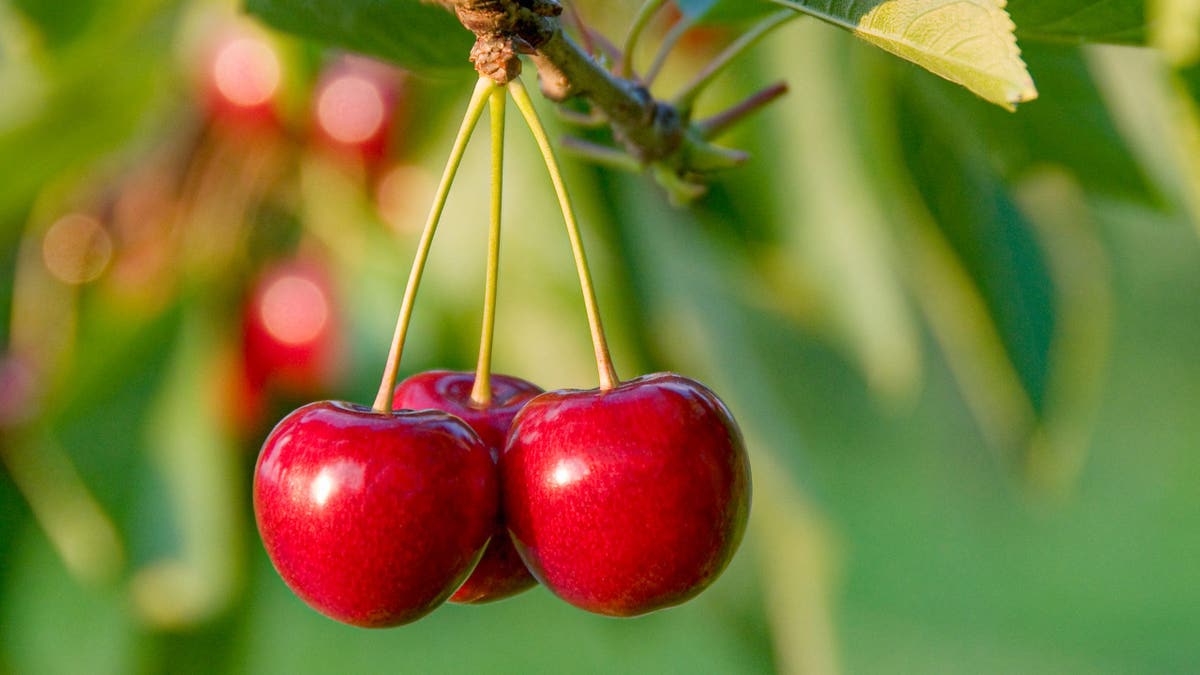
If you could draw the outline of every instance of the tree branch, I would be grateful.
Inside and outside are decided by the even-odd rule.
[[[480,73],[502,84],[512,80],[521,71],[517,53],[528,54],[537,69],[543,94],[553,101],[562,102],[575,97],[585,98],[608,119],[617,140],[635,160],[644,166],[654,166],[658,175],[665,169],[678,178],[672,185],[695,184],[699,174],[732,167],[745,160],[743,156],[709,144],[701,131],[693,127],[676,106],[654,98],[647,88],[633,78],[623,78],[609,71],[564,33],[558,17],[562,10],[557,0],[441,0],[442,4],[452,5],[460,21],[478,37],[471,59]]]

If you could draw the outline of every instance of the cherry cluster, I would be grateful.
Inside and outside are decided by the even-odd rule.
[[[283,580],[309,605],[334,619],[364,627],[396,626],[423,617],[444,602],[483,603],[512,596],[540,582],[571,605],[609,616],[634,616],[683,603],[709,586],[727,566],[742,538],[749,512],[750,469],[741,433],[726,406],[704,385],[675,373],[656,373],[621,382],[612,367],[574,214],[545,132],[519,79],[500,86],[482,77],[473,96],[417,250],[380,389],[372,407],[332,401],[310,402],[285,417],[266,438],[255,470],[253,496],[256,518],[265,549]],[[505,101],[509,93],[524,116],[543,154],[562,208],[580,279],[601,383],[597,389],[545,391],[526,380],[490,372],[497,281]],[[475,372],[423,372],[396,384],[399,361],[429,245],[465,147],[486,105],[491,107],[493,153],[492,212],[479,365]]]
[[[483,603],[515,595],[540,581],[558,596],[582,609],[615,616],[634,616],[685,602],[713,582],[728,563],[741,538],[749,512],[749,469],[740,433],[725,406],[703,384],[668,372],[636,378],[608,390],[571,390],[547,392],[522,379],[493,374],[494,400],[484,408],[470,402],[473,373],[433,371],[412,376],[395,388],[394,413],[331,401],[308,404],[283,419],[266,440],[255,474],[254,503],[264,544],[279,573],[300,598],[332,618],[363,627],[403,625],[427,614],[443,602]]]

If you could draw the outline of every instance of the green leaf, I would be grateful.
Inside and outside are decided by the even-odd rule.
[[[904,86],[919,90],[936,101],[937,123],[944,128],[952,128],[961,139],[977,138],[986,145],[989,158],[1008,181],[1016,180],[1029,170],[1048,165],[1059,166],[1069,171],[1088,194],[1161,207],[1162,195],[1147,177],[1114,119],[1088,66],[1083,47],[1075,45],[1033,44],[1026,49],[1024,55],[1031,68],[1039,74],[1041,89],[1048,94],[1036,105],[1025,108],[1020,115],[1010,115],[994,109],[942,82],[909,78]]]
[[[1040,409],[1046,386],[1050,345],[1055,325],[1052,281],[1044,256],[1030,224],[1017,207],[1007,189],[988,164],[984,149],[960,128],[935,125],[942,113],[941,101],[926,97],[924,91],[909,91],[899,117],[905,162],[939,232],[986,305],[988,315],[1035,411]]]
[[[10,241],[35,195],[48,184],[68,177],[115,149],[146,128],[160,108],[171,61],[168,55],[172,37],[169,29],[175,17],[175,3],[152,0],[106,4],[100,14],[93,18],[86,33],[55,54],[52,64],[36,63],[38,70],[46,69],[46,78],[31,88],[41,95],[11,119],[0,121],[0,241]]]
[[[1146,37],[1145,1],[1139,0],[1009,0],[1008,10],[1018,27],[1018,35],[1023,39],[1064,42],[1099,42],[1119,44],[1144,44]]]
[[[1003,8],[1004,0],[912,0],[905,2],[882,2],[862,3],[852,0],[771,0],[776,3],[849,30],[864,40],[925,68],[938,75],[964,86],[984,99],[1011,110],[1018,104],[1037,98],[1037,91],[1017,47],[1013,23]]]
[[[467,57],[473,40],[472,36],[451,14],[442,8],[414,0],[246,0],[245,9],[275,28],[334,46],[381,58],[418,72],[441,71],[469,68]]]
[[[85,32],[102,4],[97,0],[76,0],[49,3],[38,0],[13,0],[13,6],[35,24],[47,44],[52,47],[57,47],[70,42]]]

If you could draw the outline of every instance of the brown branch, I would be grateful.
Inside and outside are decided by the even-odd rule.
[[[641,83],[632,78],[622,78],[605,69],[563,31],[559,19],[562,9],[557,0],[442,0],[442,4],[452,5],[460,21],[478,37],[471,59],[480,73],[502,84],[512,80],[521,72],[517,53],[528,54],[537,69],[542,91],[547,98],[560,103],[574,97],[586,98],[608,120],[617,139],[631,156],[644,166],[655,165],[658,171],[665,169],[687,182],[699,174],[734,164],[731,154],[707,142],[673,104],[655,99]]]

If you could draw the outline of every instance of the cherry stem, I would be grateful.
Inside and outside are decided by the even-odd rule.
[[[744,53],[750,49],[774,29],[801,15],[790,9],[771,14],[738,38],[719,54],[675,97],[673,103],[682,113],[690,111],[696,99],[704,90],[723,70]]]
[[[522,81],[518,78],[509,83],[508,87],[516,105],[522,114],[540,150],[554,187],[565,222],[579,278],[591,334],[601,390],[613,389],[619,381],[612,363],[603,328],[589,268],[578,224],[558,163],[546,132]]]
[[[483,408],[491,403],[492,391],[490,382],[498,277],[502,207],[505,116],[507,98],[503,86],[492,90],[489,100],[489,109],[491,132],[491,202],[484,303],[479,354],[471,397],[471,402]]]
[[[620,75],[625,78],[631,77],[633,70],[632,66],[635,48],[641,34],[651,19],[665,4],[667,0],[647,0],[640,8],[630,28],[621,57],[620,67]]]
[[[377,412],[386,413],[392,411],[392,402],[399,366],[416,296],[432,242],[450,190],[469,140],[483,112],[485,104],[496,85],[490,78],[481,77],[477,83],[449,157],[427,221],[418,244],[413,264],[407,284],[380,387],[373,407]]]

